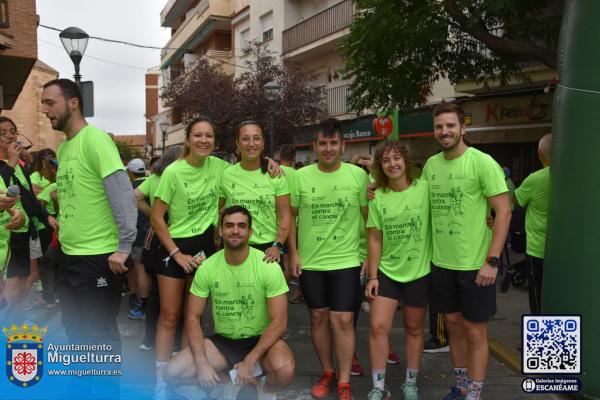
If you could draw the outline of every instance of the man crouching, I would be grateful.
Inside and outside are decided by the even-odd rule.
[[[196,272],[190,291],[186,312],[185,328],[190,344],[169,362],[164,371],[165,378],[170,384],[188,385],[192,384],[214,389],[210,396],[226,399],[235,399],[243,384],[256,385],[259,399],[275,399],[275,392],[284,388],[292,382],[295,368],[294,357],[289,347],[281,338],[287,326],[287,284],[278,264],[263,262],[264,253],[247,245],[252,231],[252,217],[245,207],[233,206],[223,210],[219,229],[225,248],[205,260]],[[209,296],[211,297],[212,311],[216,333],[205,339],[200,322]],[[230,370],[231,382],[226,374]],[[263,371],[265,376],[259,379]]]

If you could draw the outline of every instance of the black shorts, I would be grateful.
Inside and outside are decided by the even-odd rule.
[[[46,228],[38,231],[39,238],[41,246],[42,252],[42,254],[46,252],[50,243],[52,239],[52,233],[53,233],[52,229]]]
[[[360,274],[361,266],[329,271],[319,271],[303,270],[300,276],[300,282],[305,301],[307,305],[310,309],[317,309],[330,308],[331,311],[346,312],[354,312],[359,306],[362,295],[362,291],[360,283]]]
[[[141,262],[144,266],[145,271],[150,274],[156,274],[157,267],[162,260],[159,259],[159,250],[161,246],[160,240],[157,235],[154,234],[153,233],[147,248],[142,249],[142,255]]]
[[[7,272],[7,278],[18,277],[28,277],[30,274],[30,249],[29,244],[30,236],[28,232],[11,232],[10,237],[10,254],[8,259]]]
[[[432,304],[435,309],[444,314],[448,313],[461,312],[464,318],[469,321],[482,323],[489,321],[496,312],[496,286],[492,285],[484,287],[478,287],[475,282],[479,270],[463,271],[458,271],[440,267],[433,265],[431,275],[431,294]]]
[[[393,280],[380,271],[378,271],[378,283],[379,281],[378,295],[381,296],[399,301],[402,303],[411,307],[426,307],[428,303],[428,298],[430,274],[424,276],[413,281],[407,282],[401,282]]]
[[[92,291],[100,289],[113,291],[121,293],[122,285],[126,280],[126,273],[122,274],[116,274],[109,268],[108,257],[114,253],[110,253],[95,255],[69,255],[61,253],[56,279],[57,284],[63,284],[75,289]]]
[[[252,351],[258,342],[261,336],[257,336],[239,339],[231,339],[216,333],[207,338],[211,341],[227,361],[229,370],[233,368],[234,365],[244,360],[248,353]]]
[[[173,240],[179,249],[181,253],[193,256],[202,250],[205,254],[207,258],[215,253],[214,238],[212,224],[205,232],[199,235],[186,238],[174,238]],[[174,258],[170,258],[167,264],[164,260],[169,256],[164,246],[161,246],[159,251],[157,263],[157,274],[179,279],[184,279],[186,275],[191,276],[195,275],[195,270],[190,273],[186,273],[180,265],[176,262]]]

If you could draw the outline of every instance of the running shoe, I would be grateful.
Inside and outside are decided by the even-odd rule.
[[[137,320],[141,320],[145,319],[145,314],[140,308],[136,308],[129,311],[128,316],[130,319]]]
[[[311,393],[312,397],[319,399],[328,397],[331,392],[335,386],[336,376],[335,372],[324,372],[324,373],[318,382],[312,386]]]
[[[420,400],[420,397],[419,397],[417,388],[416,383],[412,382],[405,382],[401,387],[403,395],[403,399],[406,400]]]
[[[383,390],[375,388],[374,388],[368,393],[367,398],[367,400],[387,400],[391,399],[391,393],[387,388]]]
[[[400,360],[399,356],[394,352],[392,351],[390,351],[388,355],[387,362],[389,364],[395,365],[399,364]]]
[[[168,388],[166,382],[157,382],[155,388],[154,393],[153,400],[167,400],[169,399]]]
[[[354,376],[363,376],[364,374],[364,370],[360,363],[359,362],[356,356],[353,356],[351,370],[351,375]]]
[[[290,304],[298,304],[304,301],[304,298],[302,293],[300,289],[294,289],[294,290],[291,295],[289,301]]]
[[[351,391],[350,384],[348,383],[341,383],[337,385],[338,399],[341,400],[351,400],[353,399]]]
[[[466,397],[466,395],[462,393],[461,389],[455,386],[450,389],[450,392],[441,400],[464,400]]]
[[[142,351],[149,351],[153,349],[153,346],[149,346],[143,343],[139,346],[139,349]]]
[[[435,353],[446,353],[450,351],[449,346],[450,345],[441,345],[437,343],[433,340],[430,340],[424,345],[423,352],[432,354]]]

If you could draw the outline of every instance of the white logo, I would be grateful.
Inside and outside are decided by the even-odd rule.
[[[536,386],[536,384],[533,379],[527,379],[522,382],[522,387],[525,392],[532,392],[535,390]]]
[[[107,280],[103,277],[101,277],[97,279],[97,287],[104,287],[108,286]]]

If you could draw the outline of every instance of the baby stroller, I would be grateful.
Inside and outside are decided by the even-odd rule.
[[[526,259],[513,265],[511,264],[510,259],[508,245],[508,239],[505,244],[502,258],[506,260],[507,270],[500,285],[500,289],[503,293],[507,291],[511,283],[516,287],[522,286],[527,280],[527,276],[528,272]],[[513,212],[509,230],[511,248],[513,252],[520,254],[525,254],[526,248],[525,223],[525,209],[515,205]]]

